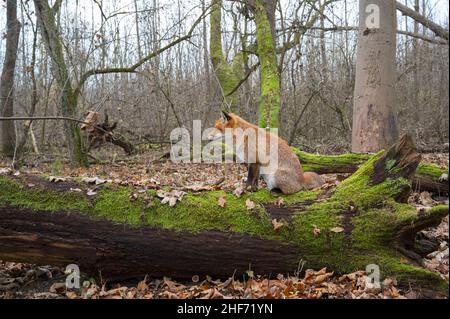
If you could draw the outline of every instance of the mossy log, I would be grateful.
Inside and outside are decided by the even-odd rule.
[[[300,269],[327,267],[337,273],[347,273],[363,269],[370,264],[379,265],[382,279],[386,276],[395,276],[402,286],[412,286],[447,293],[448,285],[440,276],[420,267],[421,260],[414,251],[414,234],[422,229],[439,224],[449,211],[449,206],[439,206],[421,212],[403,201],[411,189],[410,179],[420,160],[410,139],[405,138],[386,153],[382,152],[374,156],[353,175],[328,192],[312,191],[276,196],[265,190],[245,194],[238,198],[233,194],[222,191],[212,191],[186,194],[174,207],[162,204],[153,189],[133,197],[134,189],[115,185],[103,185],[94,196],[86,196],[84,192],[71,192],[70,188],[84,188],[74,182],[50,183],[40,177],[24,175],[18,177],[0,176],[0,260],[59,265],[78,264],[82,272],[112,280],[146,276],[169,276],[179,279],[190,279],[193,275],[219,277],[240,276],[250,269],[256,274],[273,276],[279,273],[294,273]],[[285,224],[276,231],[271,223],[274,218]],[[223,208],[217,202],[222,196],[226,202]],[[255,207],[248,210],[248,199],[255,203]],[[285,200],[280,207],[279,196]]]
[[[301,151],[294,147],[293,150],[300,160],[305,171],[313,171],[319,174],[352,174],[363,164],[367,162],[374,155],[368,154],[353,154],[331,155],[317,155]],[[421,191],[430,191],[442,194],[448,194],[449,190],[448,177],[449,172],[448,168],[443,169],[436,165],[432,164],[424,164],[422,163],[418,165],[415,173],[412,178],[412,183],[413,189]]]

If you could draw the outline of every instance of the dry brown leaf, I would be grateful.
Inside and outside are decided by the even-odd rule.
[[[421,204],[428,207],[433,205],[434,203],[434,201],[431,196],[429,192],[422,192],[419,197],[420,201]]]
[[[86,177],[82,179],[82,182],[89,184],[92,184],[99,185],[107,183],[107,180],[102,179],[98,177]]]
[[[331,228],[330,231],[336,233],[340,233],[344,231],[344,228],[340,227],[333,227],[335,228]]]
[[[186,196],[186,192],[178,190],[173,190],[169,192],[166,192],[162,190],[158,190],[157,195],[158,197],[162,198],[161,204],[169,204],[170,208],[176,205],[177,201],[181,201],[184,196],[185,194]]]
[[[239,188],[236,188],[233,192],[234,195],[238,198],[240,198],[244,192],[244,189],[241,187],[237,187]]]
[[[318,237],[321,233],[320,227],[319,229],[318,227],[314,225],[313,232],[314,237]]]
[[[226,203],[226,201],[224,197],[222,195],[218,200],[218,205],[223,208],[225,207]]]
[[[145,280],[140,281],[137,286],[138,291],[139,291],[143,292],[148,290],[149,288],[148,284],[147,286],[148,277],[146,275],[144,279]]]
[[[247,210],[251,210],[255,208],[255,204],[252,200],[248,199],[247,198],[245,205],[246,203],[246,206]]]
[[[91,189],[87,189],[87,193],[86,191],[87,196],[93,196],[97,195],[97,192],[96,192]]]
[[[332,271],[331,273],[327,273],[319,275],[314,279],[314,284],[318,284],[323,282],[329,278],[333,276],[334,273]]]
[[[78,295],[74,292],[73,291],[70,291],[66,292],[66,297],[69,299],[78,299]]]
[[[280,207],[284,206],[285,203],[283,198],[279,197],[281,198],[279,198],[275,201],[275,205],[279,206]]]
[[[48,182],[56,183],[68,181],[66,180],[68,179],[63,177],[49,176],[48,180],[50,181]]]
[[[281,222],[278,222],[277,219],[272,219],[272,223],[274,230],[278,230],[284,226],[285,225]]]
[[[85,122],[86,123],[82,123],[80,127],[81,130],[91,129],[97,122],[99,117],[99,113],[94,111],[88,111],[88,113],[83,122]]]

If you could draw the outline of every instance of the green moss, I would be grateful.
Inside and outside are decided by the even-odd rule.
[[[281,195],[275,197],[267,190],[246,194],[239,198],[232,194],[221,191],[206,192],[199,195],[189,193],[174,207],[161,204],[154,191],[149,191],[147,195],[152,201],[151,206],[144,202],[144,195],[139,196],[137,200],[131,200],[130,195],[134,192],[131,188],[111,185],[103,187],[95,196],[88,198],[79,193],[44,189],[38,187],[28,188],[7,177],[0,177],[0,205],[6,205],[46,211],[74,210],[94,217],[103,218],[119,223],[124,223],[137,226],[141,225],[158,226],[169,229],[197,232],[204,230],[219,230],[258,235],[265,238],[281,239],[280,233],[273,230],[270,216],[267,216],[261,205],[265,203],[274,203],[279,196],[284,199],[286,205],[293,205],[312,200],[317,199],[317,192],[302,192],[292,195]],[[246,199],[252,200],[255,204],[255,209],[249,211],[246,206]],[[218,199],[223,196],[226,201],[226,208],[218,206]]]
[[[365,163],[374,156],[370,154],[353,154],[331,155],[321,155],[313,154],[301,151],[296,148],[291,148],[297,156],[298,156],[304,170],[307,171],[315,171],[344,172],[348,172],[349,168],[356,167]]]
[[[440,177],[444,174],[449,174],[449,172],[448,168],[446,169],[442,169],[438,166],[433,164],[420,164],[416,170],[416,174],[420,174],[425,175],[432,176],[434,180],[439,180]]]
[[[48,211],[59,211],[63,210],[68,211],[87,211],[91,205],[89,203],[81,194],[73,192],[62,192],[46,190],[38,187],[29,188],[23,185],[18,182],[6,177],[0,176],[0,205],[17,207]]]
[[[109,186],[99,191],[94,200],[94,208],[87,213],[91,214],[97,217],[101,217],[120,223],[125,223],[133,225],[138,225],[142,224],[141,214],[146,209],[141,197],[136,200],[131,200],[130,195],[134,192],[129,187],[119,187]]]
[[[278,69],[277,56],[275,42],[272,36],[271,28],[263,2],[260,0],[256,0],[255,5],[255,16],[257,47],[257,53],[260,62],[261,86],[259,118],[259,127],[266,128],[278,128],[279,120],[280,103],[281,99],[280,94],[280,77]]]

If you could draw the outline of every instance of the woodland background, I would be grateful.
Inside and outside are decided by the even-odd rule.
[[[276,41],[278,48],[288,43],[300,32],[301,38],[298,44],[280,54],[277,62],[281,73],[281,99],[280,133],[292,144],[308,151],[334,152],[350,149],[357,37],[358,5],[356,0],[330,1],[323,13],[311,26],[307,24],[323,1],[283,1],[276,1]],[[223,91],[218,83],[211,60],[209,20],[207,16],[197,25],[188,41],[184,41],[156,56],[141,66],[140,73],[117,73],[93,76],[89,78],[78,100],[77,118],[81,120],[89,110],[108,113],[110,118],[119,120],[118,130],[136,144],[167,141],[172,128],[183,126],[190,128],[193,119],[202,119],[204,127],[212,126],[222,107]],[[57,2],[60,7],[55,16],[70,77],[78,80],[86,70],[105,67],[120,68],[130,66],[144,56],[187,34],[197,18],[209,5],[208,1],[118,0],[68,0]],[[413,37],[398,33],[397,40],[396,86],[398,122],[400,131],[412,134],[419,146],[428,150],[448,141],[449,66],[448,45],[439,41],[428,29],[398,12],[398,29],[418,37]],[[14,96],[16,116],[61,116],[59,88],[51,71],[51,62],[37,27],[33,1],[21,0],[18,4],[18,18],[21,23]],[[225,57],[229,62],[242,50],[243,36],[249,43],[255,40],[255,25],[238,1],[223,1],[222,41]],[[238,100],[236,113],[256,124],[260,87],[257,69],[251,70],[258,58],[250,54],[244,66],[250,75],[236,93]],[[64,156],[63,122],[59,121],[35,121],[31,129],[36,141],[34,151]],[[440,0],[401,0],[430,19],[448,28],[448,4]],[[6,35],[5,4],[0,8],[0,33]],[[25,122],[16,122],[15,129],[19,138],[28,132],[24,127]],[[0,41],[0,61],[4,58],[6,41]],[[32,151],[31,142],[27,148]]]

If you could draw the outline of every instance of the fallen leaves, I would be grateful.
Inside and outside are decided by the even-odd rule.
[[[81,181],[87,184],[92,184],[99,185],[104,184],[108,182],[110,183],[113,181],[108,181],[104,179],[102,179],[98,177],[84,177]]]
[[[1,168],[0,166],[0,175],[10,175],[12,173],[12,169],[10,168]]]
[[[318,237],[321,233],[321,229],[319,228],[315,225],[313,225],[313,233],[314,237]]]
[[[220,197],[219,197],[218,201],[218,205],[223,208],[225,207],[226,203],[226,201],[224,197],[222,196]]]
[[[69,179],[65,177],[49,176],[48,181],[54,183],[65,182]]]
[[[87,189],[86,191],[86,195],[89,196],[93,196],[97,195],[97,191],[96,193],[95,191],[91,189]]]
[[[281,197],[277,199],[274,204],[279,207],[285,206],[284,205],[285,203],[283,197],[282,199]]]
[[[251,210],[255,208],[255,204],[252,200],[248,199],[247,199],[245,203],[245,205],[247,209],[247,210]]]
[[[277,221],[277,219],[272,219],[272,225],[274,230],[276,231],[282,228],[285,225],[281,222]]]
[[[181,201],[184,196],[185,194],[186,196],[186,192],[178,190],[173,190],[169,192],[163,191],[164,190],[160,190],[157,192],[157,196],[162,199],[161,202],[164,206],[164,204],[168,204],[170,207],[174,207],[176,205],[177,201]]]
[[[433,205],[434,204],[434,200],[432,198],[430,193],[428,192],[421,192],[419,196],[419,202],[423,205],[428,207]]]
[[[366,272],[360,271],[340,276],[336,276],[325,268],[318,270],[307,269],[302,277],[278,275],[274,278],[261,277],[249,269],[246,273],[248,279],[244,281],[236,280],[233,276],[224,281],[214,280],[208,276],[201,279],[198,275],[194,275],[191,282],[181,283],[166,277],[162,279],[152,279],[147,276],[142,280],[130,287],[117,284],[110,287],[99,285],[91,280],[84,280],[80,289],[66,289],[63,271],[56,268],[40,267],[17,263],[0,263],[0,299],[5,293],[2,289],[14,286],[15,291],[30,281],[42,280],[51,280],[54,275],[56,281],[51,284],[47,291],[37,293],[31,287],[29,292],[20,295],[21,297],[55,299],[59,298],[78,299],[246,299],[250,298],[259,299],[325,299],[329,298],[356,299],[399,299],[420,297],[420,292],[415,292],[411,290],[406,293],[397,288],[397,281],[393,278],[386,278],[378,286],[371,284]],[[43,281],[43,286],[49,287]]]
[[[422,231],[421,234],[426,238],[430,240],[437,240],[440,242],[437,250],[428,254],[425,259],[424,262],[425,267],[430,270],[439,273],[444,280],[449,281],[449,244],[448,246],[449,238],[449,216],[444,218],[444,219],[438,227]]]
[[[344,228],[340,227],[334,227],[330,229],[331,232],[338,233],[342,233],[344,230]]]
[[[237,187],[233,192],[234,195],[238,198],[240,198],[245,191],[243,187]]]

